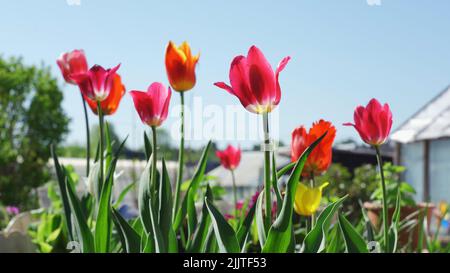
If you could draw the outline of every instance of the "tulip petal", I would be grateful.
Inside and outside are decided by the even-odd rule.
[[[167,119],[168,114],[168,110],[171,98],[171,96],[172,92],[170,87],[168,87],[168,93],[166,99],[162,108],[161,119],[161,121],[163,121]]]
[[[252,46],[249,50],[247,58],[249,83],[255,97],[260,105],[266,105],[271,103],[271,99],[276,97],[276,82],[273,70],[269,63],[263,54],[256,46]]]
[[[214,85],[220,88],[225,90],[230,93],[230,94],[235,95],[234,90],[230,86],[223,82],[217,82],[215,83],[214,84]]]
[[[284,58],[283,58],[279,64],[277,68],[275,73],[276,83],[276,91],[274,104],[276,105],[280,102],[281,96],[281,88],[279,82],[279,74],[285,67],[292,57],[288,56]]]
[[[243,56],[238,56],[234,58],[230,68],[230,82],[235,95],[240,101],[243,106],[247,109],[253,105],[257,106],[258,102],[251,90],[248,80],[249,79],[248,72],[248,68],[247,59]]]

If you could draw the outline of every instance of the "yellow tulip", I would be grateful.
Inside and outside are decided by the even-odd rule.
[[[446,202],[442,201],[439,204],[439,209],[441,218],[444,218],[448,211],[448,204]]]
[[[326,182],[321,185],[322,186],[312,188],[300,182],[297,188],[295,197],[294,208],[297,214],[305,216],[311,216],[316,212],[319,207],[321,201],[322,195],[322,190],[330,184]]]

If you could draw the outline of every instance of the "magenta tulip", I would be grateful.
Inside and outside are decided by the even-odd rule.
[[[160,126],[167,117],[168,113],[168,109],[170,101],[171,95],[171,91],[170,86],[168,89],[161,83],[156,82],[151,84],[146,92],[142,91],[131,91],[130,94],[132,96],[135,107],[143,123],[153,127],[153,126],[157,127]]]
[[[279,73],[283,70],[291,57],[285,57],[279,64],[275,73],[263,54],[255,45],[249,49],[247,57],[241,55],[234,58],[232,62],[229,75],[231,87],[223,82],[218,82],[214,84],[218,87],[224,89],[239,99],[241,103],[248,111],[259,114],[271,112],[280,102],[281,94],[281,89],[279,83]]]
[[[106,99],[110,93],[114,86],[114,80],[116,73],[120,66],[120,64],[113,68],[105,69],[99,65],[95,65],[84,73],[71,74],[71,78],[77,83],[83,95],[94,101],[100,102]]]
[[[228,145],[228,146],[225,150],[216,152],[216,156],[220,159],[221,165],[225,168],[229,170],[233,170],[237,168],[240,162],[241,156],[241,150],[231,145]]]
[[[72,50],[74,51],[64,53],[57,59],[57,63],[66,82],[72,84],[77,84],[71,77],[72,74],[86,73],[88,69],[87,61],[83,50]]]
[[[14,206],[6,206],[5,211],[6,209],[6,212],[10,215],[16,215],[20,213],[20,209],[18,207]]]
[[[344,126],[351,126],[355,127],[361,138],[364,142],[370,145],[374,146],[378,146],[384,143],[387,139],[390,133],[392,126],[393,120],[389,105],[387,103],[381,106],[380,102],[373,98],[367,105],[366,107],[360,106],[357,107],[354,112],[354,123],[345,123]]]

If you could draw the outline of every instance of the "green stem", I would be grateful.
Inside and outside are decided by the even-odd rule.
[[[232,182],[233,193],[234,201],[235,217],[236,221],[238,219],[238,215],[237,200],[237,191],[236,184],[235,175],[233,170],[231,170]]]
[[[97,111],[99,119],[99,126],[100,130],[99,141],[100,149],[99,153],[100,157],[100,167],[99,178],[100,176],[99,183],[99,194],[101,193],[103,184],[104,182],[104,172],[103,168],[104,154],[104,145],[103,141],[104,131],[104,120],[102,111],[101,106],[101,102],[97,100]]]
[[[175,200],[173,210],[173,217],[175,217],[179,205],[180,191],[181,186],[183,177],[183,172],[184,150],[184,93],[180,91],[181,108],[180,117],[181,121],[180,132],[180,142],[178,162],[178,172],[176,186],[175,196]]]
[[[87,111],[86,102],[83,97],[82,93],[80,92],[83,104],[85,121],[86,133],[86,141],[87,145],[86,156],[86,176],[89,176],[90,168],[90,132],[88,116]]]
[[[264,113],[263,116],[264,139],[264,179],[265,201],[265,226],[268,228],[271,224],[271,214],[272,210],[271,197],[271,192],[270,169],[270,148],[269,150],[270,142],[269,128],[268,119],[268,113]]]
[[[310,185],[312,189],[315,187],[315,179],[314,174],[312,171],[310,177],[311,177],[310,181]],[[311,216],[311,229],[315,226],[316,220],[316,216],[314,212]]]
[[[389,238],[388,233],[389,229],[388,216],[388,211],[387,196],[385,180],[383,168],[383,163],[381,153],[379,147],[380,146],[374,146],[376,152],[379,169],[380,174],[381,178],[382,193],[383,197],[383,207],[382,211],[383,215],[384,232],[385,250],[386,254],[389,250]]]
[[[152,198],[155,199],[155,195],[157,191],[156,187],[157,163],[157,145],[156,128],[155,126],[151,126],[152,132],[152,161],[151,180],[151,184],[150,188],[152,192]]]

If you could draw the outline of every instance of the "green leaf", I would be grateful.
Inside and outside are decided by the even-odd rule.
[[[114,203],[113,207],[117,209],[123,201],[126,195],[136,186],[136,182],[132,182],[123,189],[119,195],[117,199]]]
[[[388,231],[389,241],[388,252],[391,253],[395,253],[397,248],[398,238],[398,231],[400,227],[400,222],[401,202],[401,191],[399,188],[397,192],[396,204],[394,212],[392,217],[392,221]]]
[[[243,250],[250,228],[253,222],[254,217],[256,208],[256,204],[253,204],[246,216],[236,235],[237,238],[240,246],[241,250]]]
[[[152,153],[152,146],[148,137],[145,131],[144,132],[144,144],[146,157],[147,161],[149,160]]]
[[[154,238],[152,234],[146,234],[144,230],[142,237],[141,243],[141,248],[143,253],[154,253],[155,251],[155,245]]]
[[[93,236],[89,228],[85,217],[82,212],[79,201],[73,188],[69,183],[66,176],[66,189],[72,213],[73,213],[73,221],[74,219],[73,225],[80,241],[81,248],[84,253],[91,253],[95,251],[94,242]]]
[[[296,163],[297,162],[292,162],[290,163],[277,172],[277,177],[281,177],[282,176],[292,169],[293,168],[295,167]]]
[[[161,180],[159,186],[159,222],[160,228],[166,249],[170,252],[176,253],[178,248],[176,239],[176,235],[173,229],[172,224],[172,213],[173,207],[172,194],[172,190],[169,176],[164,158],[162,160],[162,171]]]
[[[112,210],[113,219],[117,229],[120,231],[123,237],[124,241],[122,245],[126,253],[139,253],[140,251],[140,242],[141,238],[139,235],[121,215],[113,207]]]
[[[188,223],[189,231],[192,232],[195,228],[196,223],[195,202],[194,198],[197,191],[200,183],[203,179],[207,161],[208,156],[212,141],[209,141],[203,152],[195,173],[190,184],[186,194],[176,215],[173,225],[176,232],[180,227],[182,222],[186,216],[186,213],[188,216]]]
[[[279,215],[271,227],[268,234],[267,239],[262,251],[265,253],[285,253],[295,251],[291,247],[295,244],[292,229],[292,218],[295,195],[297,187],[304,165],[306,162],[307,158],[312,151],[328,133],[325,133],[307,148],[298,160],[287,183],[285,196],[283,201],[282,208]]]
[[[215,236],[214,227],[210,225],[206,239],[205,245],[203,249],[202,248],[202,253],[216,253],[217,251],[217,242]]]
[[[158,216],[157,212],[158,206],[152,198],[152,194],[150,186],[151,176],[152,158],[153,154],[148,161],[146,166],[141,176],[140,180],[140,184],[138,196],[138,205],[140,216],[145,232],[148,237],[145,248],[148,249],[154,249],[157,253],[166,252],[166,248],[163,239],[158,221]],[[155,245],[148,245],[153,244]]]
[[[219,248],[220,252],[225,253],[239,253],[240,251],[239,243],[237,239],[233,228],[232,228],[221,214],[209,200],[206,197],[205,200],[213,225],[215,234]]]
[[[202,213],[200,221],[197,229],[193,236],[193,240],[189,240],[187,244],[187,252],[192,253],[200,253],[205,246],[206,243],[210,225],[211,225],[211,221],[208,210],[206,205],[206,201],[204,201],[202,209]],[[209,200],[214,200],[213,194],[210,186],[207,183],[207,187],[205,197]]]
[[[262,190],[258,196],[256,204],[256,213],[255,211],[256,217],[256,223],[258,239],[261,249],[263,248],[266,241],[267,235],[267,233],[264,222],[264,215],[263,211],[262,204],[264,198],[264,194]]]
[[[329,239],[329,243],[327,243],[326,248],[326,253],[340,253],[342,250],[343,241],[342,240],[342,234],[340,230],[340,228],[338,224],[335,224],[332,228],[329,235],[327,239]]]
[[[51,154],[53,158],[57,177],[61,198],[63,205],[64,212],[66,224],[68,231],[69,235],[69,239],[74,240],[74,239],[71,220],[71,207],[69,202],[68,195],[66,187],[65,175],[62,169],[55,151],[55,148],[53,144],[50,147]]]
[[[146,166],[143,171],[140,178],[138,196],[138,206],[139,210],[140,218],[142,222],[142,225],[147,235],[152,232],[152,227],[151,220],[150,209],[149,205],[151,197],[150,185],[151,163],[151,157],[147,162]]]
[[[276,196],[277,206],[277,216],[280,214],[281,210],[282,199],[281,194],[278,187],[278,177],[276,169],[275,153],[273,151],[272,156],[272,186],[274,190]]]
[[[341,214],[339,214],[339,226],[340,226],[345,243],[346,247],[348,253],[368,253],[367,243],[365,242],[363,238],[356,230],[348,220]]]
[[[331,221],[334,215],[338,208],[342,205],[343,201],[347,198],[347,195],[343,197],[332,203],[325,208],[319,216],[317,220],[316,224],[312,229],[306,236],[302,248],[302,252],[307,253],[316,253],[321,252],[325,249],[326,237]]]
[[[95,251],[101,253],[105,253],[109,251],[109,247],[111,235],[111,217],[110,213],[111,203],[111,196],[114,179],[114,174],[119,155],[127,139],[125,138],[114,155],[112,162],[110,163],[105,181],[103,182],[102,191],[100,196],[100,200],[98,208],[97,219],[95,227]]]
[[[359,204],[360,205],[364,223],[365,223],[367,234],[367,241],[370,242],[375,241],[375,234],[374,229],[371,223],[366,210],[364,207],[364,206],[360,199],[359,202],[358,200]],[[369,250],[370,252],[370,249]]]
[[[109,126],[108,122],[105,122],[105,138],[106,142],[105,151],[105,162],[106,160],[105,168],[107,171],[110,167],[110,163],[111,164],[113,156],[112,149],[112,144],[110,134]]]

